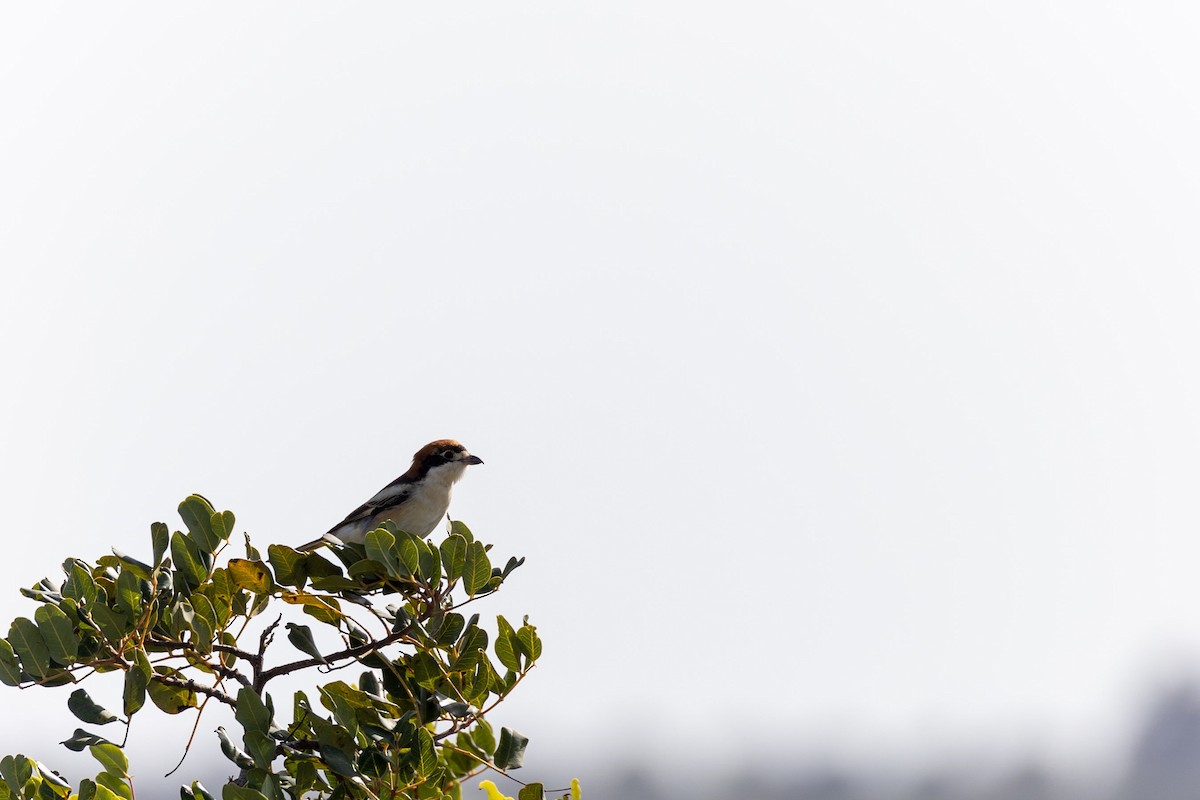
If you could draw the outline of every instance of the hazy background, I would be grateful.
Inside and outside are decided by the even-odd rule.
[[[532,736],[526,772],[604,785],[632,763],[651,774],[732,774],[850,763],[904,776],[961,764],[1024,764],[1118,785],[1154,697],[1184,698],[1200,652],[1198,212],[1200,208],[1199,10],[1186,3],[530,3],[436,5],[270,3],[9,5],[0,10],[0,499],[6,548],[0,567],[0,617],[33,612],[15,588],[55,574],[65,556],[149,551],[148,528],[193,490],[234,511],[259,543],[308,541],[406,468],[412,451],[431,438],[456,437],[486,460],[459,485],[453,511],[500,551],[529,561],[484,612],[531,615],[547,645],[540,668],[496,717]],[[0,751],[24,750],[77,776],[92,765],[55,745],[75,727],[62,691],[2,692],[7,718]],[[134,726],[135,767],[150,781],[177,760],[187,723],[152,724],[149,713]],[[212,715],[196,752],[216,752]]]

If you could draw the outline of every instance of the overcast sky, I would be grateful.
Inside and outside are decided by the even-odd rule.
[[[604,3],[535,2],[418,7],[379,3],[11,5],[0,11],[0,494],[8,549],[0,564],[3,619],[34,610],[17,592],[72,555],[149,551],[148,527],[193,490],[234,511],[259,544],[307,542],[405,469],[415,448],[434,438],[456,437],[486,460],[458,486],[453,512],[500,552],[529,558],[485,613],[530,614],[546,641],[545,661],[497,715],[552,751],[583,752],[621,731],[656,751],[748,754],[760,735],[778,752],[901,753],[925,747],[996,747],[1077,758],[1118,746],[1149,686],[1200,656],[1200,377],[1198,11],[1186,3]],[[5,691],[2,703],[46,714],[46,743],[70,734],[65,691]],[[69,754],[50,743],[33,754],[59,764]]]

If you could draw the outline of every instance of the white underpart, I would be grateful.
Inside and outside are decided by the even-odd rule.
[[[353,543],[361,543],[368,532],[375,529],[384,521],[391,521],[399,529],[423,537],[427,536],[445,519],[450,503],[453,484],[462,477],[467,465],[459,461],[433,467],[422,482],[403,486],[410,492],[408,499],[394,508],[383,510],[370,518],[350,523],[331,532],[343,541]],[[388,490],[382,491],[373,498],[371,502],[380,502],[396,495],[398,486]]]

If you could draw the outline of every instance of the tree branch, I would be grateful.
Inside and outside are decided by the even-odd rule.
[[[230,678],[247,687],[253,686],[251,680],[238,670],[225,666],[218,657],[216,663],[205,661],[208,667],[223,678]],[[188,642],[151,638],[147,643],[159,646],[167,646],[199,653],[194,644]],[[215,644],[211,645],[215,651],[231,653],[242,659],[254,664],[256,659],[254,655],[230,646]]]
[[[214,651],[229,653],[250,663],[254,663],[256,656],[250,652],[234,647],[214,642],[211,646]],[[182,649],[197,650],[195,644],[190,642],[165,639],[157,637],[152,637],[147,640],[147,644],[159,646],[164,646]]]
[[[274,621],[263,630],[260,636],[258,652],[252,661],[254,668],[254,678],[252,688],[261,693],[261,687],[266,681],[261,679],[266,649],[272,643],[274,631],[280,623],[282,619],[282,613]]]
[[[407,636],[410,625],[399,631],[395,632],[384,638],[346,649],[327,655],[324,659],[310,658],[287,663],[261,672],[257,674],[252,688],[261,694],[263,688],[269,680],[301,669],[319,665],[324,665],[332,661],[354,658],[375,652],[387,646],[401,641]]]
[[[236,700],[226,693],[214,687],[209,687],[199,683],[192,679],[179,679],[167,675],[152,675],[152,680],[164,685],[182,688],[211,697],[235,709],[237,708]]]

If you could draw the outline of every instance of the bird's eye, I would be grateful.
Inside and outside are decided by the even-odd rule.
[[[457,454],[454,450],[448,449],[442,452],[442,457],[447,460],[454,460]]]

